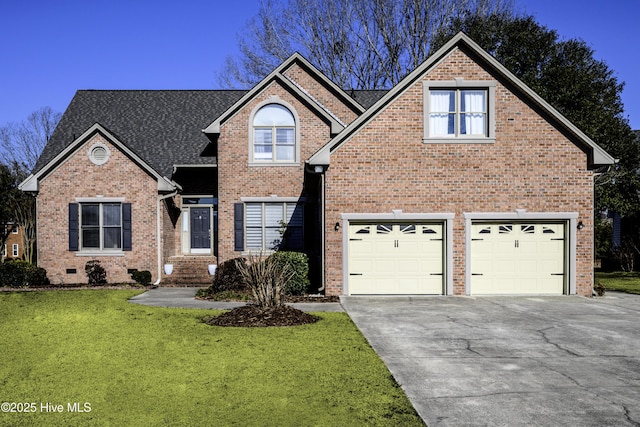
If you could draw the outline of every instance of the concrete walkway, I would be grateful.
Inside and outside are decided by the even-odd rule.
[[[182,308],[211,309],[231,309],[246,304],[238,302],[218,302],[194,299],[198,288],[188,287],[159,287],[134,297],[129,300],[133,303],[150,306]],[[340,303],[294,303],[289,305],[306,312],[340,312],[344,311]]]
[[[605,297],[592,299],[572,296],[542,297],[342,297],[344,308],[386,364],[428,426],[640,426],[640,296],[609,293]]]

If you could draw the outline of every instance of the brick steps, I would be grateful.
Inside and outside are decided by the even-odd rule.
[[[161,286],[209,286],[212,282],[212,277],[208,271],[209,264],[217,264],[217,258],[214,256],[175,256],[168,259],[165,263],[173,265],[173,271],[171,275],[166,275],[163,270]]]

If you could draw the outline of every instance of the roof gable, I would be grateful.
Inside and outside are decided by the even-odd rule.
[[[159,173],[148,164],[110,132],[101,125],[97,123],[95,123],[69,145],[35,173],[30,175],[26,180],[21,183],[19,187],[22,191],[29,192],[35,192],[39,191],[39,181],[45,178],[74,154],[89,140],[97,134],[99,134],[116,147],[130,159],[157,181],[159,192],[171,192],[178,189],[179,185]]]
[[[219,116],[208,126],[202,131],[207,134],[219,134],[221,125],[234,115],[270,84],[275,81],[303,100],[321,117],[331,125],[331,132],[334,136],[344,129],[346,125],[328,108],[321,103],[308,91],[286,75],[286,71],[295,65],[299,66],[303,69],[313,78],[327,89],[358,115],[364,112],[365,108],[331,81],[298,53],[295,53],[290,57]]]
[[[308,161],[311,166],[318,165],[326,166],[330,164],[330,157],[332,152],[338,149],[363,127],[373,119],[399,96],[420,80],[427,73],[456,49],[462,49],[497,78],[507,82],[520,97],[536,107],[552,120],[555,126],[567,134],[574,143],[583,146],[588,154],[589,164],[593,166],[613,164],[615,160],[592,140],[549,104],[461,31],[440,49],[401,81],[374,104],[363,114],[355,120],[342,132],[330,141],[313,155]]]

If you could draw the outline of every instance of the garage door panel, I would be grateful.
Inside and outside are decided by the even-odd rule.
[[[349,229],[348,266],[349,294],[443,294],[443,224],[395,223],[379,223],[377,224],[350,224]]]
[[[564,289],[565,250],[564,231],[565,225],[560,223],[488,223],[486,224],[472,224],[471,234],[472,238],[470,251],[471,263],[471,277],[470,290],[471,294],[562,294]]]

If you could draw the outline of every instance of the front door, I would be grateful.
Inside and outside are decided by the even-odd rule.
[[[209,253],[211,249],[211,228],[210,213],[211,209],[207,207],[200,208],[192,207],[190,209],[190,235],[191,253]]]

